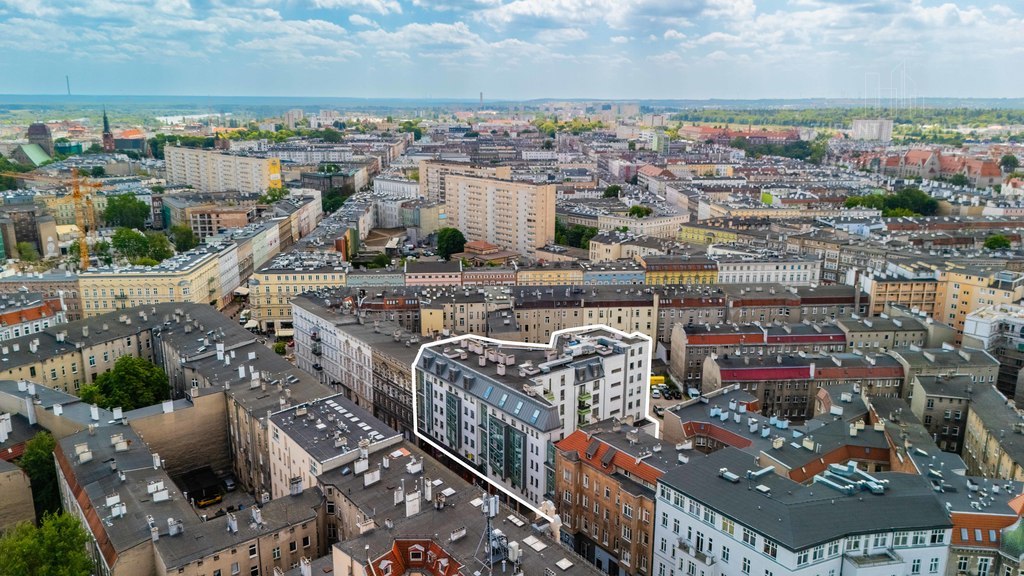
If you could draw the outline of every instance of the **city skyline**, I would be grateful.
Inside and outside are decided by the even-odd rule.
[[[838,2],[833,0],[630,0],[464,0],[443,3],[430,0],[260,0],[240,2],[173,0],[122,4],[107,0],[19,2],[0,0],[0,44],[9,56],[0,67],[6,75],[5,93],[65,93],[65,75],[70,76],[72,94],[238,95],[436,98],[475,98],[482,90],[485,99],[583,98],[617,99],[788,98],[811,97],[890,100],[893,96],[1010,97],[1020,93],[1021,81],[1003,71],[1003,63],[1022,51],[1012,33],[1024,23],[1022,10],[993,2],[970,4],[918,0]],[[953,69],[960,81],[948,82]]]

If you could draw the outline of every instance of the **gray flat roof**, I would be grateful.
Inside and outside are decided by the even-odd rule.
[[[800,550],[850,535],[906,530],[945,529],[952,525],[945,510],[935,497],[930,483],[922,477],[910,474],[878,473],[874,475],[878,480],[888,480],[888,488],[883,495],[860,492],[849,496],[822,485],[805,486],[773,473],[763,476],[756,481],[770,490],[770,494],[750,489],[749,482],[742,479],[746,471],[755,468],[750,455],[737,449],[726,448],[709,454],[692,458],[688,464],[669,471],[662,477],[661,482],[792,550]],[[722,467],[740,476],[742,480],[736,484],[719,476]]]
[[[337,394],[286,409],[271,415],[271,421],[315,459],[320,462],[326,462],[359,451],[359,441],[365,438],[372,444],[396,442],[401,438],[401,434],[385,424],[341,394]],[[339,438],[345,438],[345,444],[337,447],[335,441]]]
[[[465,565],[468,574],[483,567],[477,557],[478,537],[485,527],[485,520],[478,506],[473,503],[483,495],[482,490],[468,483],[448,468],[426,455],[408,441],[398,446],[371,455],[371,471],[376,470],[384,455],[389,456],[389,468],[380,467],[381,479],[367,488],[362,476],[334,471],[320,476],[321,483],[335,486],[364,514],[376,521],[376,529],[334,545],[339,549],[358,558],[366,558],[368,549],[370,558],[378,558],[390,549],[397,538],[430,538]],[[573,575],[598,575],[598,571],[590,564],[570,554],[551,538],[537,532],[530,520],[502,507],[495,520],[509,540],[519,542],[523,551],[522,566],[525,574],[539,575],[563,558],[569,558],[574,565],[562,573]],[[419,513],[406,517],[403,508],[395,505],[395,491],[403,486],[406,495],[430,482],[432,494],[447,493],[444,509],[438,510],[421,498]],[[467,536],[449,543],[449,534],[466,527]],[[411,474],[406,466],[414,460],[422,463],[422,472]],[[541,543],[531,547],[525,541],[532,536]],[[385,520],[393,522],[393,528],[386,528]],[[500,565],[495,565],[495,573],[500,572]]]

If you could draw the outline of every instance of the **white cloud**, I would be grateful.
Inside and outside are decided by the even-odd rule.
[[[610,38],[611,42],[615,44],[625,44],[629,42],[630,38],[626,36],[614,36]]]
[[[687,38],[686,35],[673,29],[665,31],[663,35],[664,39],[669,40],[683,40]]]
[[[392,13],[402,13],[402,8],[400,4],[397,0],[313,0],[313,5],[319,8],[332,9],[338,8],[362,11],[374,12],[382,15],[386,15]]]
[[[755,13],[757,8],[753,0],[708,0],[707,5],[702,14],[712,18],[724,18],[740,20],[751,18]]]
[[[353,14],[349,16],[348,21],[352,24],[358,26],[370,27],[375,28],[379,28],[379,24],[373,20],[358,14]]]
[[[547,29],[539,31],[535,36],[535,40],[542,44],[561,44],[580,41],[586,39],[588,36],[587,32],[579,28],[559,28],[555,29]]]

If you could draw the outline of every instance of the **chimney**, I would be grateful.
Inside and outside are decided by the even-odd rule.
[[[311,561],[307,558],[303,556],[300,560],[300,576],[312,576]]]
[[[94,405],[90,406],[90,415],[92,420],[94,421],[98,421],[99,419],[99,410],[98,406],[94,404]]]

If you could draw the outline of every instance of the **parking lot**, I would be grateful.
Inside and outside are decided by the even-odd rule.
[[[679,397],[666,398],[659,387],[659,397],[655,399],[653,392],[657,387],[652,387],[649,393],[651,394],[650,401],[650,418],[659,418],[655,412],[655,408],[659,408],[664,409],[668,407],[673,406],[681,402],[685,399],[685,395],[682,395],[680,390]]]

